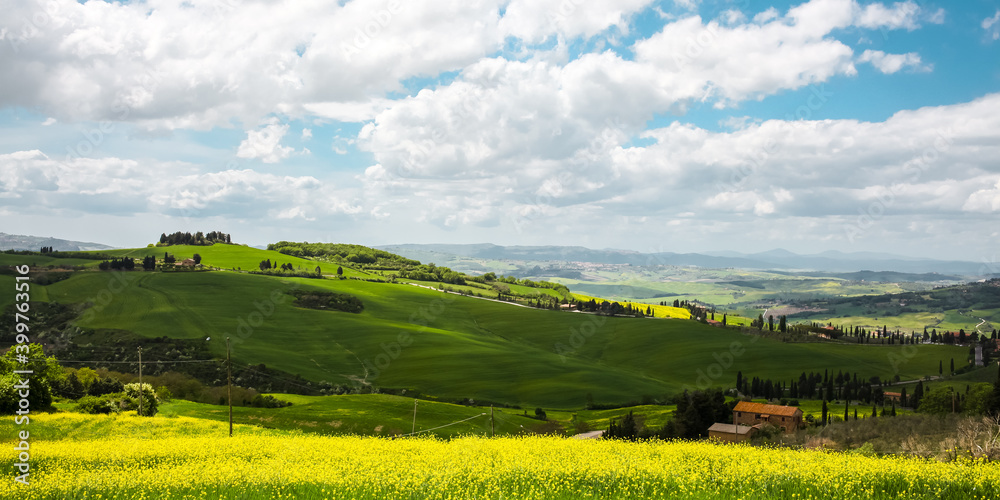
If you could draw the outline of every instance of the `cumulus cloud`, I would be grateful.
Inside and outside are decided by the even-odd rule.
[[[856,25],[867,28],[880,28],[913,30],[919,27],[919,16],[922,8],[914,1],[896,2],[891,8],[879,3],[870,4],[861,9],[857,16]]]
[[[642,216],[666,224],[683,211],[723,228],[726,224],[760,217],[808,225],[813,238],[831,229],[809,218],[831,221],[838,228],[874,206],[889,220],[908,217],[933,219],[966,213],[984,213],[993,209],[998,190],[981,187],[995,184],[1000,168],[986,159],[1000,155],[1000,118],[992,111],[1000,105],[1000,95],[991,95],[969,103],[904,111],[883,122],[860,122],[853,120],[773,120],[744,124],[732,131],[716,132],[679,122],[641,134],[653,144],[630,147],[616,139],[614,127],[603,133],[609,140],[592,149],[592,157],[568,146],[564,157],[532,162],[513,148],[499,157],[476,155],[477,145],[453,143],[448,127],[424,143],[403,141],[395,134],[390,141],[401,148],[393,155],[375,154],[388,162],[369,168],[361,178],[368,199],[390,200],[393,211],[444,227],[479,226],[497,223],[523,229],[592,212],[592,222],[611,225],[613,218]],[[411,117],[390,117],[421,122],[438,114],[436,108],[420,108],[424,111]],[[521,128],[530,135],[535,132],[507,116],[491,116],[484,121],[508,120],[508,128]],[[482,136],[482,143],[504,143],[504,135]],[[579,123],[597,137],[603,136],[600,128]],[[454,157],[468,162],[465,170],[456,169]],[[457,122],[456,128],[468,128],[475,122]],[[562,135],[578,133],[571,126]],[[585,140],[579,148],[588,152]],[[432,121],[429,128],[443,126]],[[377,136],[374,125],[368,132]]]
[[[458,2],[352,0],[312,5],[294,1],[229,3],[208,1],[124,3],[55,0],[50,22],[28,36],[8,29],[0,37],[11,50],[0,50],[0,107],[37,110],[55,130],[75,121],[128,122],[147,137],[182,130],[239,127],[247,133],[235,148],[238,157],[276,164],[297,153],[284,142],[292,123],[313,123],[301,131],[301,143],[317,137],[339,155],[359,149],[374,158],[366,170],[332,178],[353,183],[357,191],[332,188],[332,179],[264,174],[232,168],[217,173],[189,164],[118,158],[69,158],[61,163],[33,149],[0,156],[1,196],[16,206],[112,213],[208,214],[313,220],[340,215],[375,218],[388,227],[412,228],[419,221],[444,231],[526,230],[538,222],[546,235],[580,234],[579,218],[630,235],[668,226],[683,235],[732,234],[735,224],[766,234],[776,226],[797,228],[805,238],[827,237],[831,221],[849,220],[874,202],[886,205],[888,215],[945,227],[940,216],[981,217],[995,213],[997,167],[982,158],[1000,157],[995,94],[966,104],[903,111],[884,121],[786,119],[724,119],[725,132],[683,123],[686,110],[699,106],[732,109],[779,94],[802,99],[800,110],[829,97],[824,83],[858,73],[855,65],[870,64],[883,73],[931,71],[918,53],[855,52],[842,36],[865,30],[912,30],[945,20],[944,10],[929,11],[913,1],[886,3],[849,0],[809,0],[785,9],[769,8],[756,14],[726,7],[700,17],[698,0],[684,0],[652,34],[626,38],[638,16],[659,9],[649,0],[477,0]],[[332,120],[363,124],[356,138],[324,129]],[[34,14],[28,4],[13,3],[4,18],[25,19]],[[981,25],[996,40],[1000,11]],[[646,124],[668,115],[676,122],[649,131]]]
[[[816,0],[796,7],[781,17],[777,13],[727,26],[694,15],[667,24],[657,33],[633,44],[634,60],[627,60],[610,51],[586,54],[563,64],[539,57],[527,60],[485,59],[466,67],[453,82],[395,102],[362,128],[358,138],[359,148],[372,152],[383,170],[405,177],[435,177],[476,178],[502,171],[517,179],[508,182],[516,189],[534,191],[548,178],[540,173],[555,165],[569,164],[585,175],[609,165],[609,152],[639,132],[654,114],[681,111],[692,102],[706,101],[720,107],[826,81],[835,75],[854,75],[853,50],[828,36],[831,31],[853,24],[860,14],[856,3],[848,0]],[[563,191],[579,197],[612,184],[613,175],[588,175],[589,182],[578,181]]]
[[[404,90],[404,81],[461,70],[500,50],[510,38],[531,45],[552,37],[589,38],[613,29],[620,33],[629,31],[629,19],[651,6],[651,0],[544,0],[480,0],[460,2],[354,0],[313,5],[291,0],[273,2],[176,2],[128,3],[55,0],[43,26],[25,33],[9,29],[2,37],[17,49],[0,53],[0,105],[36,109],[63,122],[98,120],[129,121],[149,130],[206,129],[240,123],[245,127],[275,113],[295,117],[318,116],[345,121],[367,121],[394,104],[387,96]],[[867,28],[912,29],[919,24],[920,8],[914,2],[860,6],[855,0],[814,0],[791,8],[784,16],[771,9],[757,16],[749,26],[739,11],[729,11],[723,26],[692,17],[678,22],[634,48],[644,56],[637,69],[624,68],[653,88],[666,84],[672,97],[741,100],[851,72],[850,48],[827,37],[831,30],[853,24]],[[715,71],[725,50],[747,55],[750,64],[733,73],[729,62]],[[4,14],[8,19],[31,19],[36,12],[29,2],[9,5]],[[678,64],[687,67],[673,83]],[[662,50],[669,58],[655,57]]]
[[[259,130],[251,130],[247,132],[247,139],[243,140],[239,146],[237,156],[241,158],[254,159],[259,159],[265,163],[276,163],[288,157],[294,152],[294,148],[281,146],[280,142],[289,129],[289,124],[280,124],[273,120]]]
[[[24,33],[13,29],[4,33],[4,44],[17,48],[0,52],[0,105],[38,109],[60,120],[126,120],[151,129],[206,129],[216,126],[230,126],[233,119],[249,125],[274,112],[296,115],[307,113],[306,104],[359,102],[401,89],[400,82],[408,78],[458,69],[499,47],[498,3],[487,0],[451,3],[445,6],[428,0],[385,2],[362,0],[308,4],[291,0],[272,2],[186,2],[118,3],[53,0],[43,25]],[[15,2],[4,7],[5,19],[30,19],[39,12],[31,2]]]
[[[37,150],[0,154],[0,198],[31,213],[74,213],[132,215],[150,213],[189,217],[227,216],[238,219],[281,218],[296,217],[310,219],[341,214],[358,214],[361,208],[333,186],[310,176],[279,176],[246,169],[203,173],[195,165],[183,163],[150,163],[118,158],[70,158],[64,161],[58,161]]]
[[[965,211],[976,212],[991,213],[1000,212],[1000,179],[998,179],[995,185],[991,188],[977,190],[970,195],[962,207]]]
[[[589,38],[602,32],[611,27],[617,27],[619,31],[627,31],[627,20],[629,16],[652,4],[651,0],[514,0],[506,6],[505,14],[499,23],[499,29],[503,36],[514,37],[530,44],[539,43],[554,35],[567,39],[578,37]]]
[[[929,72],[932,68],[928,65],[923,65],[919,54],[913,52],[904,54],[888,54],[882,51],[874,50],[865,50],[858,59],[858,62],[865,63],[870,63],[883,73],[888,74],[896,73],[902,69],[907,68],[919,72]]]

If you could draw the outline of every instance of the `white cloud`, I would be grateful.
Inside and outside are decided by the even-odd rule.
[[[634,44],[635,60],[626,60],[611,52],[585,54],[565,64],[542,57],[515,62],[503,58],[485,59],[465,68],[453,82],[398,101],[377,114],[359,133],[359,147],[372,153],[385,171],[404,176],[448,176],[472,178],[490,175],[492,171],[504,171],[518,179],[510,183],[534,191],[546,177],[537,173],[549,166],[569,163],[584,171],[609,162],[609,152],[640,131],[653,114],[681,111],[692,102],[705,101],[721,107],[826,81],[835,75],[855,75],[852,49],[827,35],[833,30],[851,25],[856,19],[856,4],[848,0],[816,0],[791,9],[786,16],[757,18],[764,24],[723,25],[694,16],[669,23],[658,33]],[[577,197],[601,188],[613,179],[592,176],[590,182],[574,182]]]
[[[870,4],[861,9],[858,15],[856,24],[861,27],[870,28],[880,28],[913,30],[919,28],[919,15],[921,11],[921,7],[911,0],[904,2],[897,2],[891,8],[879,3]],[[934,16],[941,15],[939,10]]]
[[[529,44],[539,43],[554,35],[567,39],[579,37],[590,38],[604,31],[610,27],[617,27],[619,31],[627,31],[627,20],[629,16],[652,4],[652,0],[512,0],[506,7],[505,14],[498,24],[502,36],[518,38]]]
[[[247,139],[243,140],[239,146],[237,156],[241,158],[254,159],[260,159],[265,163],[276,163],[288,157],[294,152],[294,148],[281,146],[280,142],[289,129],[289,124],[280,124],[273,119],[261,129],[247,131]]]
[[[779,17],[779,13],[777,9],[773,7],[769,7],[769,8],[755,15],[753,19],[754,23],[759,24],[764,24]]]
[[[313,136],[312,131],[311,129],[307,128],[303,128],[301,134],[301,140],[303,141],[307,141],[311,140]]]
[[[861,63],[870,63],[883,73],[888,74],[895,73],[905,68],[909,68],[917,72],[929,72],[932,68],[928,65],[923,65],[919,54],[913,52],[904,54],[888,54],[884,52],[876,50],[865,50],[857,61]]]
[[[446,228],[504,226],[531,232],[568,217],[608,226],[620,216],[638,224],[636,216],[649,217],[650,224],[665,224],[683,211],[723,232],[735,229],[726,225],[762,216],[803,231],[803,237],[844,239],[843,228],[872,206],[884,213],[884,224],[898,224],[901,218],[927,221],[991,211],[998,190],[982,190],[996,182],[1000,168],[987,158],[1000,157],[1000,117],[993,111],[1000,106],[1000,93],[968,103],[900,112],[884,122],[781,120],[747,123],[729,132],[715,132],[680,123],[642,133],[653,145],[625,148],[613,128],[602,130],[599,124],[582,120],[562,123],[561,134],[544,133],[551,123],[536,124],[501,85],[489,92],[467,94],[483,99],[482,116],[441,115],[441,109],[456,109],[462,93],[447,87],[414,99],[367,128],[365,140],[380,162],[360,177],[368,199],[384,200],[377,205],[399,220],[410,218]],[[550,142],[549,151],[561,151],[560,156],[536,157],[530,138],[538,136],[537,143]],[[520,71],[548,73],[549,66],[513,63]],[[403,122],[423,123],[427,136],[413,135]],[[553,97],[532,102],[569,102],[557,92]],[[512,138],[503,130],[516,130],[527,138]],[[461,137],[458,129],[476,133]],[[495,99],[507,107],[488,105]],[[558,115],[547,110],[540,116]]]
[[[42,126],[50,126],[58,122],[55,118],[49,117],[42,123]]]
[[[356,140],[352,138],[348,137],[342,137],[338,135],[333,138],[332,150],[338,154],[344,155],[348,153],[348,148],[355,144]]]
[[[246,169],[203,173],[194,165],[185,163],[147,162],[116,158],[71,158],[64,161],[57,161],[37,150],[0,154],[0,199],[8,200],[20,212],[64,214],[105,214],[132,215],[148,213],[188,217],[226,216],[237,219],[296,217],[305,219],[360,213],[360,206],[350,201],[348,192],[337,192],[332,185],[310,176],[279,176]]]
[[[984,19],[981,24],[981,26],[992,40],[1000,40],[1000,10],[999,8],[992,17]]]
[[[996,183],[992,188],[978,190],[971,194],[963,205],[962,209],[967,211],[974,212],[993,213],[1000,212],[1000,179]]]
[[[215,1],[126,3],[55,1],[43,27],[22,40],[14,32],[4,45],[17,44],[17,49],[0,52],[0,81],[5,82],[0,105],[33,108],[62,121],[99,120],[125,120],[150,129],[204,129],[240,122],[246,125],[272,114],[304,115],[308,104],[361,102],[400,90],[402,80],[456,70],[499,48],[502,39],[498,31],[498,2],[487,0],[443,4],[428,0],[391,2],[400,7],[389,13],[386,2],[370,0],[313,4],[290,0],[275,2],[240,2],[237,8]],[[31,2],[14,2],[4,7],[4,19],[32,19],[36,9]]]
[[[59,3],[44,27],[25,40],[13,40],[19,49],[0,54],[1,105],[36,109],[63,122],[98,120],[128,121],[150,130],[249,126],[268,116],[320,117],[349,121],[367,121],[394,104],[387,96],[405,91],[403,82],[463,69],[502,49],[510,36],[528,45],[556,36],[566,39],[593,37],[612,29],[611,39],[629,30],[629,19],[652,4],[652,0],[511,0],[475,0],[443,4],[429,0],[390,2],[367,0],[311,4],[290,0],[275,2],[241,2],[238,7],[214,1],[131,3],[53,1]],[[784,17],[771,8],[746,25],[741,13],[730,11],[725,27],[693,17],[668,25],[662,33],[635,45],[645,58],[637,68],[623,68],[651,89],[666,84],[670,99],[710,99],[726,105],[852,72],[850,48],[828,37],[832,30],[850,25],[913,29],[920,10],[913,2],[860,6],[853,0],[813,0],[790,9]],[[29,3],[13,3],[4,15],[11,19],[30,19],[34,11]],[[548,54],[525,50],[525,59],[533,56],[566,58],[564,46]],[[735,68],[737,57],[721,58],[726,52],[747,57]]]

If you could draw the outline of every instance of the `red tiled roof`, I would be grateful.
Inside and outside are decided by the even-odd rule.
[[[794,407],[739,401],[733,410],[736,411],[750,413],[756,413],[773,415],[793,417],[801,415],[802,411],[798,408]]]

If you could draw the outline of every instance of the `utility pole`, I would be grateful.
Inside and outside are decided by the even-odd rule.
[[[490,412],[491,420],[491,437],[495,437],[495,428],[494,413],[494,409],[492,405],[491,406],[491,414]]]
[[[232,397],[231,388],[231,365],[230,342],[230,338],[226,337],[227,347],[227,376],[228,386],[227,390],[228,394],[229,412],[229,436],[232,437],[233,431]]]
[[[139,402],[138,415],[142,416],[143,395],[142,376],[141,347],[138,347],[139,379]]]
[[[417,408],[417,404],[418,400],[414,398],[414,406],[413,421],[411,430],[411,434],[415,433],[415,423]]]

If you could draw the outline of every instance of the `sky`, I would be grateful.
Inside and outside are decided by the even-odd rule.
[[[1000,247],[1000,1],[951,2],[611,0],[401,1],[210,0],[123,2],[45,0],[0,2],[0,231],[135,247],[155,241],[161,232],[218,230],[232,234],[234,241],[255,245],[283,240],[343,242],[376,245],[403,243],[492,243],[506,245],[575,245],[654,252],[755,251],[783,248],[800,253],[878,251],[912,256],[999,262]]]

